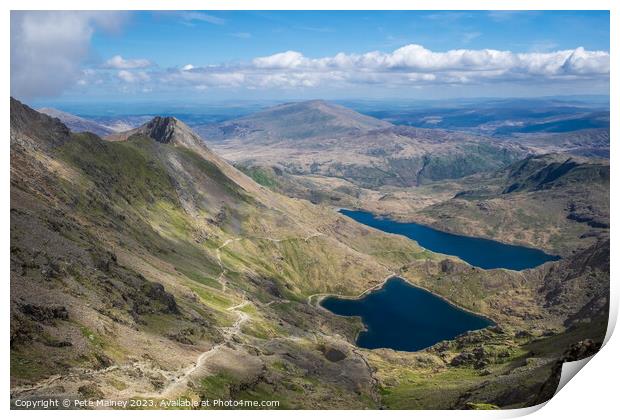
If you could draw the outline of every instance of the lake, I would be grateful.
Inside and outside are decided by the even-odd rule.
[[[370,212],[342,209],[339,212],[361,223],[388,233],[400,234],[416,241],[421,246],[433,252],[456,256],[474,266],[485,269],[503,268],[514,270],[521,270],[536,267],[548,261],[560,260],[558,256],[550,255],[538,249],[506,244],[492,240],[458,235],[440,231],[426,226],[411,222],[399,222],[384,218],[377,217]]]
[[[484,328],[493,325],[492,321],[459,308],[423,289],[411,285],[402,279],[395,277],[388,280],[381,288],[366,294],[359,299],[348,299],[331,296],[321,300],[321,306],[340,316],[360,316],[366,327],[358,336],[356,343],[358,346],[370,349],[383,348],[405,351],[417,351],[433,345],[443,340],[451,339],[465,332]]]

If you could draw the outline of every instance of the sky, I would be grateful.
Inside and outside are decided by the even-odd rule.
[[[434,99],[464,97],[498,97],[609,94],[609,12],[602,11],[339,11],[228,11],[54,12],[11,12],[11,94],[21,100],[44,102],[80,101],[91,102],[256,100],[285,98],[304,99],[318,98],[329,99],[397,98]]]

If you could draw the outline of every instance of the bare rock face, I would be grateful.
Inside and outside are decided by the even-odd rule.
[[[180,313],[174,297],[173,295],[165,291],[164,286],[158,283],[148,282],[143,285],[142,290],[144,292],[145,296],[151,299],[151,301],[157,301],[165,307],[165,311],[176,314]]]
[[[552,313],[561,315],[566,319],[565,323],[567,326],[579,321],[593,318],[607,312],[609,297],[609,240],[604,240],[555,265],[550,266],[544,274],[538,291],[544,306]]]
[[[336,348],[335,346],[327,344],[329,345],[323,345],[319,346],[319,349],[323,354],[326,359],[334,363],[339,362],[347,358],[346,352],[342,349]]]
[[[468,268],[468,267],[454,261],[450,259],[445,259],[440,262],[440,268],[442,273],[448,274],[452,274],[461,272]]]
[[[60,120],[38,112],[15,99],[11,97],[10,101],[10,115],[11,137],[14,138],[13,133],[20,133],[31,138],[36,138],[39,140],[38,145],[48,149],[59,146],[65,143],[70,138],[70,130]]]
[[[51,324],[55,319],[66,320],[70,317],[66,308],[66,307],[58,305],[52,306],[37,305],[29,303],[24,303],[20,308],[23,313],[32,319],[47,324]]]
[[[175,132],[175,127],[178,122],[179,121],[172,117],[163,117],[157,116],[143,126],[141,131],[153,139],[161,143],[171,143]]]
[[[107,137],[108,140],[117,141],[121,141],[126,140],[133,136],[145,136],[159,143],[183,146],[195,151],[199,150],[203,151],[207,148],[202,139],[196,134],[184,123],[173,117],[167,117],[157,116],[141,126],[131,130],[120,133],[113,134]]]

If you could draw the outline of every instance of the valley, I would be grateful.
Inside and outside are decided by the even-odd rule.
[[[96,134],[74,132],[62,123],[11,98],[11,398],[35,399],[48,395],[131,400],[184,398],[195,401],[217,398],[280,401],[280,408],[514,408],[538,404],[553,395],[558,363],[577,349],[586,354],[596,351],[606,332],[609,285],[609,162],[605,158],[569,154],[575,143],[554,142],[554,153],[541,153],[530,144],[499,141],[487,134],[397,125],[321,101],[279,105],[248,116],[192,128],[175,117],[157,116],[130,130]],[[357,296],[395,276],[493,321],[493,325],[460,332],[412,351],[356,346],[356,338],[365,325],[357,318],[339,317],[318,304],[323,296]],[[478,268],[452,255],[435,253],[407,237],[368,227],[338,213],[342,206],[401,221],[418,222],[444,231],[542,250],[563,258],[525,267],[522,271]]]
[[[566,133],[544,133],[528,139],[521,137],[510,140],[461,131],[407,127],[376,120],[371,128],[359,128],[360,115],[317,100],[296,104],[287,104],[240,119],[212,126],[204,132],[211,147],[260,184],[283,194],[333,206],[364,210],[397,220],[421,223],[447,232],[496,240],[509,244],[539,248],[550,254],[566,255],[576,249],[582,249],[607,236],[608,229],[609,191],[608,131],[579,130]],[[287,116],[292,112],[297,120],[294,139],[274,125],[266,126],[283,114]],[[332,138],[325,133],[311,131],[317,116],[338,126],[341,134]],[[592,156],[584,156],[581,152],[589,148],[599,150]],[[593,188],[582,189],[584,182]]]

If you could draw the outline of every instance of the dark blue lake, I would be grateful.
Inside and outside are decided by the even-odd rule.
[[[404,351],[416,351],[433,345],[443,340],[451,339],[465,332],[481,329],[494,324],[490,320],[461,309],[423,289],[412,286],[402,279],[395,277],[390,279],[379,289],[371,292],[358,299],[345,299],[332,296],[322,300],[321,305],[335,314],[345,316],[360,316],[367,329],[359,334],[356,342],[358,346],[371,349],[378,348],[388,348]]]
[[[504,268],[514,270],[521,270],[535,267],[549,261],[559,260],[559,256],[554,256],[537,249],[514,245],[510,245],[487,239],[457,235],[440,231],[426,226],[411,222],[399,222],[383,218],[379,218],[369,212],[340,209],[341,213],[361,223],[389,233],[400,234],[416,241],[421,246],[433,252],[456,256],[474,266],[485,269]]]

